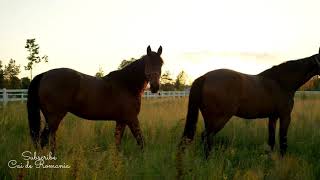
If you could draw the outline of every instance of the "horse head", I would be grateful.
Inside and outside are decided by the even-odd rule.
[[[163,61],[161,57],[162,50],[162,46],[159,47],[157,52],[152,51],[150,46],[148,46],[147,49],[147,54],[145,57],[145,75],[150,84],[150,89],[152,93],[156,93],[159,90],[160,84],[161,69],[163,64]]]

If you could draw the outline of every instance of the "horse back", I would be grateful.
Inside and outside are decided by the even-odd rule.
[[[132,98],[129,93],[115,82],[111,80],[107,80],[87,75],[68,68],[52,69],[45,73],[41,81],[39,90],[40,102],[42,102],[43,109],[50,112],[55,112],[59,111],[70,112],[80,117],[92,120],[123,119],[125,119],[122,114],[136,115],[140,109],[139,98]]]
[[[286,93],[283,92],[281,88],[277,83],[277,82],[254,75],[250,75],[226,69],[219,69],[205,74],[205,81],[203,89],[203,95],[204,109],[214,109],[214,113],[223,114],[234,114],[241,117],[248,118],[255,118],[266,117],[272,114],[277,113],[283,102],[289,98]]]
[[[45,72],[40,82],[39,90],[39,94],[40,102],[43,108],[50,112],[51,111],[57,111],[57,109],[65,110],[72,102],[72,100],[76,92],[79,87],[79,84],[81,77],[80,73],[71,69],[65,68],[58,68],[60,69],[55,69]]]

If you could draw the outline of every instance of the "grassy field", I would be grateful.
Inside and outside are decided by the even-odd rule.
[[[184,98],[169,99],[144,100],[141,112],[139,116],[146,144],[145,151],[141,152],[128,128],[124,135],[120,154],[116,153],[113,137],[115,122],[111,121],[86,121],[69,114],[59,127],[57,138],[57,161],[47,161],[53,164],[66,164],[72,166],[68,169],[41,169],[34,168],[12,169],[8,168],[8,161],[15,160],[25,165],[26,161],[22,160],[21,153],[25,151],[34,151],[29,134],[25,103],[12,103],[0,108],[0,179],[30,179],[34,180],[53,179],[174,179],[177,173],[175,164],[176,160],[176,149],[183,131],[188,100]],[[200,135],[203,130],[203,119],[199,118],[195,141],[188,148],[183,162],[184,174],[184,179],[320,179],[320,114],[318,109],[320,105],[320,97],[301,97],[296,99],[288,135],[288,154],[283,158],[279,157],[278,138],[275,152],[267,153],[268,148],[267,141],[267,123],[266,119],[250,121],[241,119],[235,117],[228,123],[224,129],[215,136],[215,147],[209,160],[204,160],[203,147],[200,141]],[[48,155],[48,150],[44,150],[38,154]]]

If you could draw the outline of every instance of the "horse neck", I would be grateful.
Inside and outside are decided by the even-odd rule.
[[[147,79],[145,75],[144,62],[145,64],[144,59],[140,59],[135,61],[119,71],[118,73],[119,75],[118,81],[120,81],[120,83],[136,95],[139,95],[144,89],[147,82]]]
[[[313,56],[299,60],[293,61],[290,63],[297,63],[293,65],[295,66],[291,68],[284,67],[285,71],[285,72],[282,71],[280,66],[278,71],[272,75],[268,73],[263,72],[259,75],[270,77],[278,82],[282,88],[288,91],[293,92],[297,91],[303,84],[304,84],[310,79],[317,74],[317,67],[313,61],[315,57]]]
[[[291,89],[295,92],[296,91],[304,84],[308,81],[314,76],[317,74],[315,69],[316,68],[312,67],[309,69],[312,71],[308,72],[308,71],[302,73],[304,73],[302,77],[301,75],[300,78],[298,76],[296,80],[293,80],[293,85]]]

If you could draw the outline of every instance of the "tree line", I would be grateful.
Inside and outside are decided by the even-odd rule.
[[[30,78],[28,77],[24,77],[20,79],[19,79],[18,75],[22,71],[20,70],[21,66],[15,63],[17,62],[14,59],[10,59],[7,65],[3,65],[3,61],[1,59],[0,61],[0,89],[4,88],[11,89],[27,89],[29,85],[32,78],[32,70],[34,69],[34,65],[41,62],[48,62],[48,57],[49,56],[45,55],[41,57],[39,54],[39,50],[40,48],[35,39],[27,39],[25,47],[26,48],[28,52],[28,56],[27,58],[28,62],[26,66],[24,66],[25,70],[30,71]]]
[[[20,79],[19,80],[18,76],[20,72],[20,65],[17,65],[15,60],[11,59],[10,60],[8,63],[8,64],[3,66],[1,59],[0,62],[0,88],[15,89],[20,89],[20,88],[24,89],[28,87],[30,83],[30,79],[28,77],[24,77]]]
[[[28,61],[26,66],[24,66],[24,69],[30,72],[30,77],[24,77],[20,79],[18,76],[21,71],[21,65],[17,64],[13,58],[9,60],[8,64],[4,65],[2,60],[0,60],[0,89],[6,88],[9,89],[27,89],[33,77],[33,71],[36,63],[44,62],[44,63],[48,62],[48,55],[40,56],[39,53],[40,46],[37,44],[35,38],[32,39],[27,39],[25,47],[28,53],[27,60]],[[181,71],[174,79],[169,71],[165,71],[162,75],[160,79],[161,86],[160,90],[170,91],[177,90],[184,90],[190,87],[186,82],[187,80],[187,75],[185,71]],[[136,60],[135,58],[132,58],[128,60],[123,60],[118,67],[118,69],[121,69],[128,65]],[[100,65],[98,72],[94,75],[97,77],[104,77],[104,71]]]
[[[313,77],[306,83],[301,87],[300,88],[299,90],[304,91],[320,91],[320,80],[319,76],[315,76]]]

